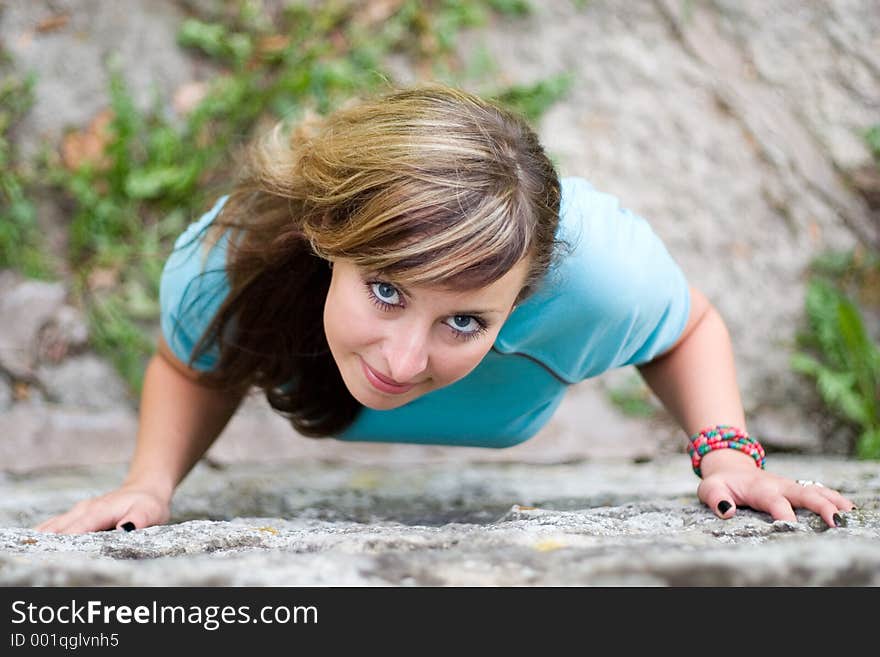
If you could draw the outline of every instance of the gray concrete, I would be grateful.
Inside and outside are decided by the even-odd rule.
[[[112,531],[75,536],[38,533],[26,528],[79,499],[112,488],[122,475],[120,468],[108,467],[21,476],[5,475],[0,487],[0,585],[343,585],[366,586],[649,585],[780,586],[880,585],[880,474],[874,465],[830,459],[780,457],[773,459],[774,472],[819,480],[846,493],[859,509],[842,515],[846,526],[830,530],[814,512],[798,511],[798,523],[772,522],[767,514],[740,508],[731,520],[720,520],[696,499],[696,480],[683,456],[641,464],[613,461],[549,465],[505,464],[444,464],[398,467],[310,462],[267,465],[235,465],[224,471],[199,467],[177,492],[171,524],[132,532]]]

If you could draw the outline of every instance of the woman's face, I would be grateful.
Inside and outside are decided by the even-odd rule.
[[[524,258],[504,276],[485,288],[464,292],[436,288],[414,287],[405,289],[360,270],[350,260],[338,259],[334,261],[331,282],[324,308],[324,329],[330,349],[348,390],[359,403],[376,410],[388,410],[402,406],[426,393],[449,385],[462,378],[475,368],[489,350],[510,313],[527,274],[528,261]]]

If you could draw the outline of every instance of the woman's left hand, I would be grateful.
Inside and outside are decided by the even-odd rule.
[[[856,507],[851,501],[835,490],[814,482],[804,485],[795,481],[753,466],[747,468],[739,467],[720,469],[704,476],[697,490],[699,499],[706,504],[721,518],[728,519],[734,515],[737,506],[747,506],[755,510],[769,513],[773,519],[797,522],[794,508],[805,508],[817,513],[831,527],[839,526],[837,511],[850,511]],[[725,508],[725,501],[731,506]]]

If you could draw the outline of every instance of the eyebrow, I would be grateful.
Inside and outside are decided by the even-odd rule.
[[[502,311],[493,309],[489,309],[485,310],[461,310],[451,313],[455,315],[475,315],[504,314]],[[411,298],[414,298],[410,291],[400,284],[391,280],[386,281],[397,288],[407,296]],[[382,278],[381,274],[376,274],[376,278]]]

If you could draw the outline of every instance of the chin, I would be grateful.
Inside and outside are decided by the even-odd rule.
[[[353,394],[356,400],[365,407],[370,409],[379,411],[388,410],[392,410],[402,406],[416,398],[412,396],[406,396],[402,399],[383,398],[381,394],[373,395],[359,395]]]
[[[395,400],[391,399],[387,400],[375,400],[377,399],[368,400],[360,399],[356,398],[363,406],[372,410],[383,411],[392,410],[404,405],[413,399],[408,398],[405,400]]]

